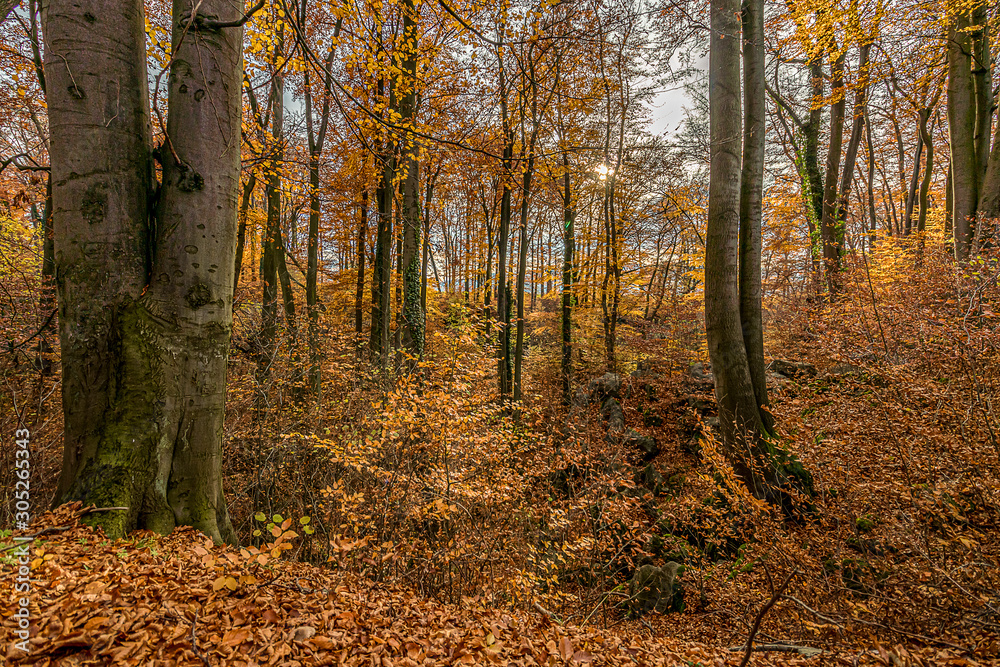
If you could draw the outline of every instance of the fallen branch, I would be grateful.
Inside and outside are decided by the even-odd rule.
[[[752,647],[752,651],[759,652],[781,652],[796,653],[805,657],[813,657],[823,653],[823,649],[813,647],[792,645],[788,644],[759,644]],[[746,651],[746,646],[730,647],[727,651],[734,652]]]
[[[191,626],[191,641],[192,649],[195,654],[202,662],[207,667],[211,667],[210,663],[204,655],[198,649],[195,631],[199,613],[197,609]]]
[[[745,645],[744,654],[739,667],[746,667],[749,661],[753,647],[753,641],[758,631],[763,618],[766,614],[780,598],[789,585],[791,581],[799,572],[798,570],[793,570],[779,587],[773,591],[770,599],[766,602],[758,613],[751,628],[747,641]]]

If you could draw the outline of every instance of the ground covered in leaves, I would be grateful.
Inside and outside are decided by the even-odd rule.
[[[49,531],[32,543],[32,649],[26,656],[13,647],[13,564],[6,561],[0,569],[0,596],[4,601],[3,631],[7,665],[324,665],[328,664],[398,666],[461,664],[539,665],[587,664],[618,665],[735,665],[742,655],[709,645],[650,636],[645,628],[610,633],[590,627],[562,626],[544,614],[518,614],[486,609],[469,599],[458,605],[438,604],[397,586],[381,586],[299,563],[271,559],[263,566],[248,553],[217,546],[194,529],[179,529],[167,537],[141,532],[123,541],[111,541],[79,520],[80,506],[68,505],[41,517],[32,528],[34,532]],[[773,658],[755,658],[755,664],[810,664],[805,658],[777,655]],[[841,659],[878,658],[878,651]]]

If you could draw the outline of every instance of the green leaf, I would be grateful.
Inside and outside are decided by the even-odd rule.
[[[254,515],[254,518],[258,521],[264,521],[266,520],[266,516],[263,512],[259,512]]]

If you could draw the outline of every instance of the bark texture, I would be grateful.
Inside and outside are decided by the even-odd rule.
[[[92,515],[91,520],[116,538],[136,526],[165,532],[177,525],[192,525],[217,540],[235,541],[221,489],[221,449],[227,355],[231,323],[240,149],[241,28],[218,31],[189,30],[182,40],[181,24],[192,8],[185,0],[174,3],[173,63],[169,75],[167,140],[161,148],[163,181],[157,205],[152,156],[142,3],[124,1],[112,13],[100,2],[57,0],[49,4],[44,31],[50,124],[54,239],[62,348],[65,456],[54,503],[74,500],[129,509]],[[205,0],[199,10],[201,17],[233,19],[236,10],[220,0]]]

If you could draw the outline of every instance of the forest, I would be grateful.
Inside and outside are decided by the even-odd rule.
[[[1000,660],[1000,77],[1000,6],[981,0],[252,0],[0,0],[0,662],[11,665],[739,665],[988,665]]]

